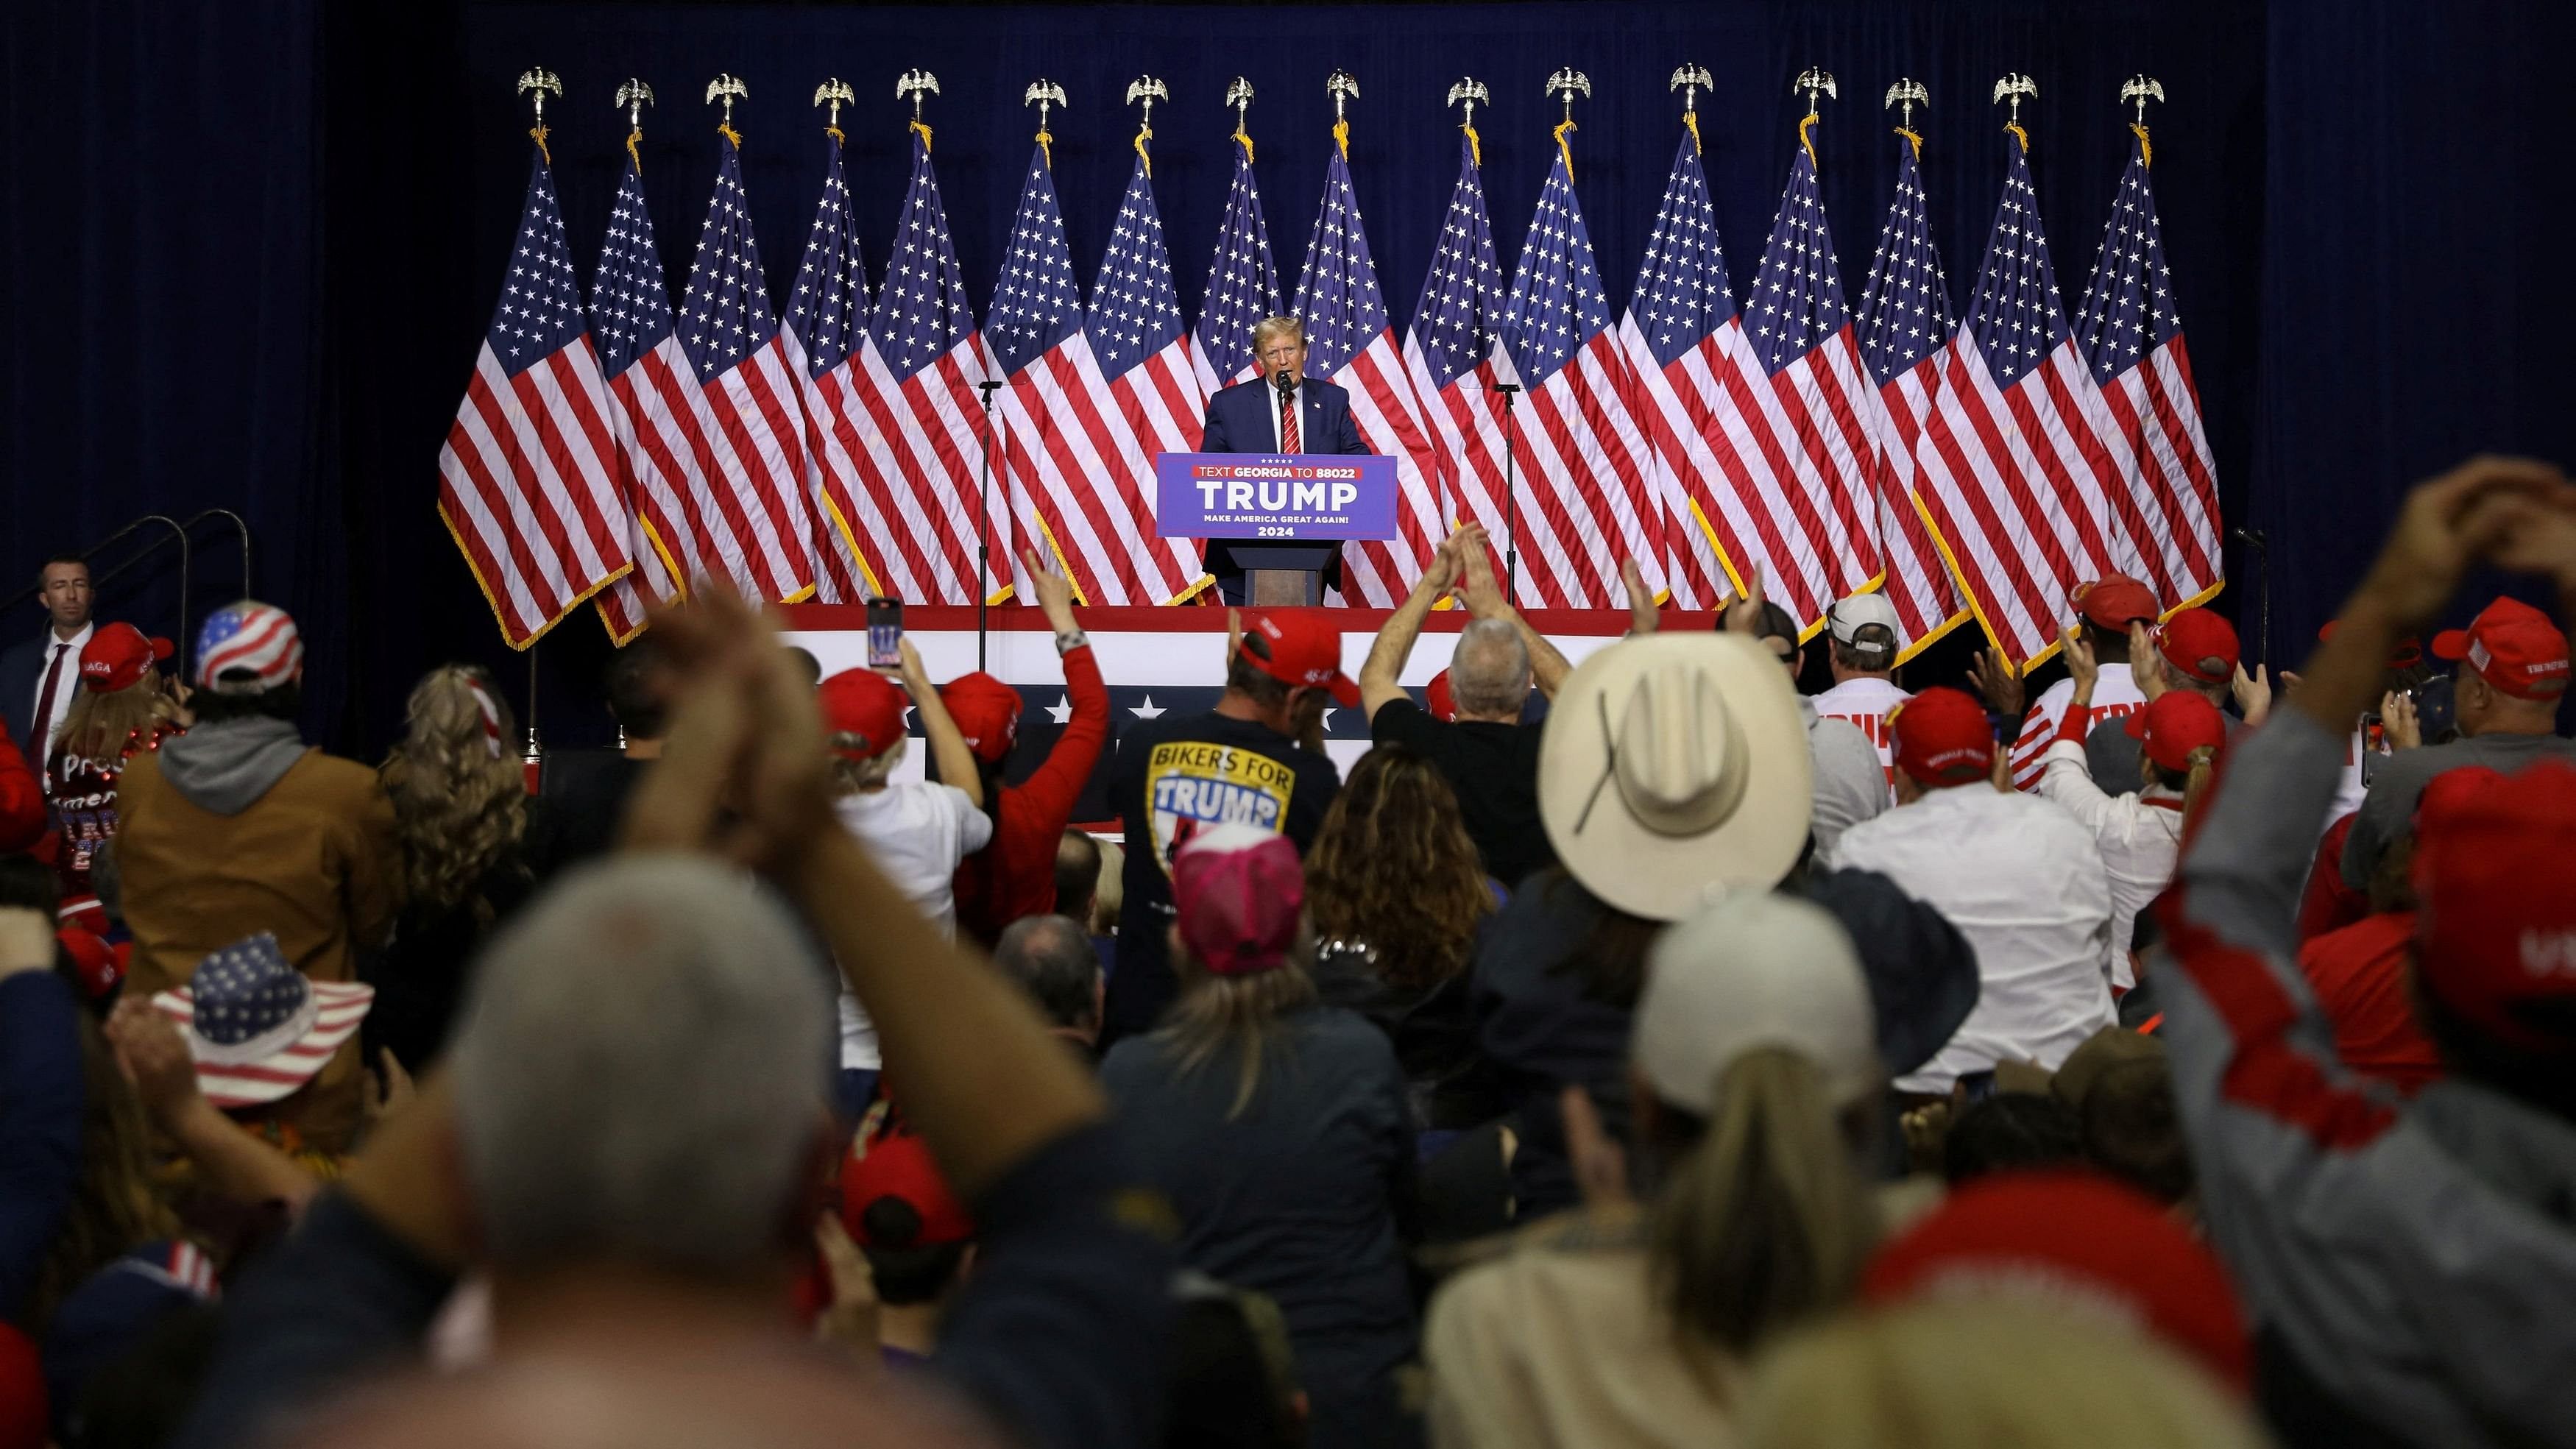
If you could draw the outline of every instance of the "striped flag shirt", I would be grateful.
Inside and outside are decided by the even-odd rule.
[[[533,161],[511,260],[498,305],[441,453],[439,511],[513,648],[525,648],[571,610],[632,569],[632,548],[599,363],[585,325],[549,164],[540,145]]]
[[[1404,351],[1407,372],[1428,424],[1437,464],[1436,487],[1445,525],[1472,521],[1484,527],[1494,548],[1501,548],[1513,516],[1529,519],[1526,480],[1514,477],[1514,491],[1524,495],[1518,508],[1508,508],[1502,409],[1494,385],[1516,380],[1500,337],[1507,292],[1497,261],[1474,137],[1461,136],[1460,167]],[[1543,597],[1551,586],[1535,581],[1543,553],[1528,553],[1534,583]]]
[[[1626,401],[1632,392],[1566,158],[1560,148],[1535,210],[1504,314],[1503,341],[1527,390],[1515,417],[1515,444],[1534,508],[1520,520],[1521,552],[1537,556],[1529,573],[1541,603],[1554,607],[1614,607],[1625,603],[1619,568],[1623,557],[1636,558],[1650,590],[1666,592],[1658,507],[1648,491],[1651,452]]]
[[[613,639],[623,645],[643,629],[648,607],[684,593],[691,580],[706,575],[740,583],[752,577],[747,556],[758,545],[753,525],[733,491],[718,485],[720,428],[675,336],[662,266],[634,152],[630,149],[594,276],[592,310],[620,466],[635,521],[637,570],[598,596],[599,611]]]
[[[1254,175],[1249,142],[1237,145],[1232,178],[1190,354],[1203,396],[1260,375],[1251,334],[1259,321],[1280,311],[1280,295],[1269,238]]]
[[[1632,405],[1650,448],[1653,525],[1661,536],[1672,600],[1679,608],[1714,608],[1740,587],[1742,558],[1721,553],[1719,540],[1751,537],[1753,522],[1741,496],[1729,485],[1715,448],[1724,332],[1741,331],[1697,138],[1687,132],[1679,144],[1619,339],[1633,382]]]
[[[851,603],[877,592],[872,579],[862,583],[855,530],[858,451],[865,448],[849,404],[852,362],[869,313],[866,276],[844,176],[842,142],[832,133],[823,185],[782,330],[782,340],[796,380],[805,423],[806,499],[815,524],[812,546],[817,569],[816,598],[820,602]]]
[[[1382,608],[1400,603],[1421,576],[1445,533],[1434,488],[1439,468],[1429,426],[1402,361],[1377,276],[1343,148],[1338,143],[1329,156],[1324,192],[1306,251],[1294,311],[1304,323],[1309,348],[1305,371],[1346,390],[1357,434],[1367,451],[1394,457],[1397,477],[1396,539],[1355,542],[1343,548],[1343,595],[1350,601]]]
[[[2220,518],[2212,455],[2206,439],[2149,178],[2149,146],[2142,130],[2137,135],[2108,220],[2096,268],[2074,334],[2136,468],[2124,493],[2114,493],[2147,570],[2139,576],[2171,610],[2202,602],[2221,583]]]
[[[1929,231],[1915,140],[1904,136],[1895,191],[1857,311],[1855,325],[1864,365],[1878,388],[1881,406],[1874,420],[1883,465],[1878,488],[1878,535],[1885,576],[1883,592],[1897,612],[1901,634],[1898,659],[1907,659],[1969,617],[1915,501],[1916,444],[1931,410],[1944,350],[1954,326],[1941,263]]]
[[[2072,615],[2071,590],[2112,572],[2139,575],[2136,548],[2110,503],[2115,490],[2124,495],[2133,461],[2069,332],[2058,296],[2022,141],[2017,133],[2010,146],[2007,175],[1967,319],[1946,349],[1934,408],[1918,446],[1917,497],[1956,572],[1959,585],[1992,642],[2017,667],[2026,669],[2054,652],[2058,626]]]
[[[743,553],[747,575],[735,581],[748,594],[775,601],[807,598],[813,589],[812,512],[807,503],[802,408],[796,368],[791,367],[767,296],[740,171],[738,147],[728,134],[723,141],[719,164],[686,289],[674,320],[675,335],[711,418],[709,485],[726,495],[750,528]]]
[[[1155,536],[1148,458],[1111,389],[1088,337],[1046,149],[1035,147],[984,335],[995,373],[1009,382],[1002,395],[1003,460],[1011,509],[1024,539],[1048,546],[1085,604],[1129,605],[1171,603],[1193,586],[1198,567],[1184,548]]]
[[[855,480],[847,494],[853,545],[877,589],[899,599],[947,603],[973,603],[978,592],[975,530],[984,471],[984,413],[975,385],[988,377],[926,138],[916,129],[911,140],[909,179],[885,273],[865,326],[856,336],[840,333],[835,347],[853,349],[824,394],[830,430],[848,452]],[[1013,552],[998,456],[990,473],[993,568],[984,578],[988,593],[1006,593],[1007,570],[998,563]]]

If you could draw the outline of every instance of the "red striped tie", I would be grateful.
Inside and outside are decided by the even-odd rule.
[[[48,756],[53,712],[61,672],[60,667],[68,645],[58,640],[53,643],[53,651],[41,688],[31,729],[31,744],[40,773]]]
[[[1280,432],[1282,453],[1295,454],[1301,452],[1301,442],[1294,404],[1294,394],[1284,392],[1281,396]]]

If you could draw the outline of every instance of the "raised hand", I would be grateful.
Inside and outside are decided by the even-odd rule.
[[[157,1122],[172,1123],[201,1095],[191,1053],[175,1023],[147,1001],[130,998],[121,1002],[109,1018],[103,1032],[147,1113]]]
[[[2380,704],[2384,739],[2391,750],[2421,747],[2422,737],[2419,716],[2411,693],[2399,691],[2385,693]]]
[[[1036,601],[1052,630],[1060,634],[1075,632],[1079,629],[1072,612],[1073,594],[1071,581],[1053,568],[1052,563],[1034,549],[1025,549],[1021,557],[1023,566],[1030,579]]]
[[[2011,718],[2019,718],[2023,712],[2025,693],[2024,683],[2001,654],[1981,650],[1972,659],[1972,668],[1967,677],[1971,687],[1983,699],[1990,711]]]
[[[1487,536],[1480,526],[1469,523],[1452,536],[1460,549],[1462,573],[1462,595],[1469,612],[1477,618],[1500,617],[1509,607],[1492,569]]]
[[[2151,704],[2170,688],[2150,628],[2142,621],[2133,621],[2129,627],[2131,676],[2145,702]]]
[[[1621,579],[1626,593],[1631,619],[1631,635],[1644,635],[1656,632],[1659,626],[1659,613],[1652,593],[1643,580],[1641,568],[1634,558],[1626,558],[1621,563]]]
[[[2267,666],[2258,664],[2250,677],[2240,663],[2236,668],[2230,683],[2231,695],[2237,704],[2242,718],[2248,726],[2259,725],[2267,718],[2274,692],[2267,676]]]
[[[2410,491],[2380,556],[2354,596],[2400,633],[2425,627],[2451,598],[2470,563],[2490,551],[2509,567],[2551,569],[2565,531],[2549,516],[2560,511],[2568,484],[2559,469],[2539,461],[2480,455]]]
[[[2090,707],[2099,677],[2099,668],[2095,653],[2079,626],[2070,623],[2061,629],[2062,650],[2074,688],[2074,703],[2080,707]]]
[[[1722,617],[1722,627],[1725,632],[1753,634],[1759,630],[1765,601],[1763,578],[1757,568],[1746,582],[1741,598],[1725,607]]]

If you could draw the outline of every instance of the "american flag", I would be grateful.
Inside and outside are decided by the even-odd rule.
[[[1403,365],[1372,259],[1342,144],[1338,141],[1329,158],[1324,192],[1305,256],[1294,312],[1304,322],[1308,346],[1306,373],[1346,389],[1359,439],[1367,450],[1395,458],[1398,487],[1396,539],[1363,541],[1344,548],[1344,593],[1369,606],[1390,607],[1401,602],[1424,571],[1445,533],[1434,488],[1439,464],[1422,406]]]
[[[2148,141],[2139,131],[2106,227],[2102,247],[2075,332],[2120,435],[2138,464],[2125,494],[2118,493],[2147,572],[2141,576],[2170,610],[2200,603],[2221,584],[2219,518],[2212,456],[2206,439],[2150,186]]]
[[[1449,522],[1473,521],[1483,526],[1497,548],[1507,532],[1503,423],[1494,384],[1516,380],[1499,338],[1506,293],[1496,256],[1481,180],[1477,141],[1461,137],[1459,175],[1448,204],[1415,319],[1404,340],[1407,374],[1423,407],[1437,459],[1439,495]],[[1534,581],[1548,553],[1535,547],[1530,554]],[[1541,522],[1529,509],[1516,510],[1523,521]]]
[[[1236,146],[1235,164],[1192,349],[1192,361],[1203,395],[1260,375],[1253,351],[1252,330],[1259,321],[1280,311],[1279,291],[1268,234],[1254,175],[1249,141]]]
[[[1941,384],[1918,450],[1917,494],[1983,628],[2009,661],[2025,669],[2051,654],[2074,587],[2109,573],[2140,574],[2136,549],[2110,507],[2134,466],[2088,367],[2078,354],[2060,305],[2023,144],[2017,132],[2010,147],[2007,175],[1967,320],[1945,350]]]
[[[513,648],[525,648],[580,603],[631,570],[632,556],[600,368],[587,332],[549,166],[541,146],[534,158],[507,280],[440,457],[440,512]]]
[[[880,591],[912,602],[973,603],[978,590],[973,530],[984,463],[982,406],[974,386],[989,375],[976,342],[974,323],[925,135],[917,128],[912,135],[910,177],[882,284],[862,330],[845,324],[826,341],[820,324],[809,346],[832,363],[815,381],[833,436],[851,465],[846,498],[859,559]],[[994,552],[999,559],[1011,555],[999,458],[992,471]],[[1001,571],[987,576],[990,590],[1005,592]]]
[[[1187,541],[1157,538],[1152,491],[1152,453],[1170,444],[1138,431],[1104,364],[1160,368],[1186,392],[1196,389],[1180,349],[1181,326],[1150,192],[1130,186],[1099,290],[1103,353],[1095,354],[1075,280],[1046,148],[1035,147],[984,337],[997,373],[1010,381],[1002,400],[1005,462],[1012,506],[1025,540],[1046,542],[1086,605],[1168,604],[1190,591],[1202,574]],[[1159,296],[1138,289],[1132,301],[1115,295],[1158,267],[1162,279]],[[1197,419],[1195,405],[1178,426],[1194,441]],[[1113,278],[1124,258],[1130,274],[1123,283]],[[1132,382],[1123,393],[1148,406]],[[1170,412],[1174,404],[1158,398],[1150,404]]]
[[[1506,308],[1502,337],[1527,391],[1515,416],[1516,448],[1536,510],[1523,513],[1519,537],[1536,556],[1531,576],[1544,604],[1554,607],[1612,607],[1625,603],[1619,568],[1622,557],[1636,558],[1650,590],[1665,593],[1659,506],[1650,493],[1651,452],[1626,401],[1632,391],[1562,146],[1535,210]]]
[[[1954,330],[1945,277],[1930,233],[1914,137],[1904,136],[1895,193],[1859,305],[1856,324],[1862,358],[1878,388],[1882,405],[1875,422],[1885,466],[1880,474],[1878,534],[1885,571],[1884,594],[1896,610],[1902,634],[1898,659],[1908,658],[1969,617],[1915,502],[1916,444],[1932,408],[1944,347]]]
[[[1876,542],[1879,453],[1871,426],[1877,394],[1863,371],[1846,312],[1811,146],[1802,134],[1760,267],[1748,290],[1738,329],[1720,333],[1726,384],[1717,405],[1719,456],[1752,518],[1753,533],[1724,539],[1735,562],[1762,570],[1769,595],[1806,628],[1815,626],[1835,599],[1872,583],[1880,573]]]
[[[862,584],[853,521],[859,514],[854,494],[858,486],[855,454],[866,446],[851,409],[851,360],[866,326],[869,303],[864,265],[845,181],[841,138],[830,132],[827,169],[781,336],[797,382],[805,422],[806,496],[815,524],[812,546],[817,567],[816,596],[820,602],[845,603],[879,592],[872,577]]]
[[[738,146],[727,132],[686,290],[674,321],[678,340],[711,416],[709,484],[727,494],[751,528],[744,553],[748,574],[735,583],[760,598],[794,601],[813,592],[812,512],[807,502],[802,410],[797,370],[791,366],[768,300],[739,166]]]
[[[635,154],[630,150],[594,277],[592,308],[622,478],[633,511],[637,570],[598,596],[599,611],[613,639],[622,644],[644,629],[648,607],[684,593],[690,581],[702,575],[737,580],[750,578],[747,556],[757,539],[732,490],[714,487],[718,426],[674,334],[667,291]]]
[[[1650,441],[1653,526],[1662,539],[1672,601],[1682,608],[1713,608],[1733,592],[1740,563],[1719,554],[1719,527],[1738,537],[1750,534],[1752,520],[1727,480],[1715,449],[1723,332],[1741,331],[1695,132],[1686,133],[1679,144],[1628,310],[1617,333],[1632,381],[1632,408]]]

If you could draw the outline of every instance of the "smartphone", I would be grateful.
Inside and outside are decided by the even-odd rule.
[[[868,642],[868,666],[873,669],[890,669],[900,667],[900,644],[903,632],[903,607],[900,600],[884,597],[870,598],[865,605]]]
[[[1963,1104],[1981,1101],[1993,1095],[1995,1088],[1995,1072],[1991,1069],[1959,1074],[1957,1081],[1958,1098]]]

